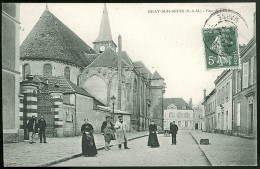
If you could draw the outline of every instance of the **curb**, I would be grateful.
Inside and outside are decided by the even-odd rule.
[[[82,153],[78,153],[80,154],[76,154],[69,157],[63,158],[59,160],[57,160],[50,162],[45,163],[35,166],[38,167],[51,167],[49,166],[54,165],[62,162],[67,161],[71,159],[72,159],[82,156]],[[127,140],[130,141],[140,138],[148,136],[148,134],[146,134],[144,135],[139,136],[129,139]],[[97,151],[105,149],[105,147],[100,147],[96,149],[98,150]],[[112,147],[118,144],[112,144],[114,145],[110,145],[109,147]]]
[[[204,151],[204,150],[201,149],[205,149],[201,147],[197,140],[198,139],[194,139],[196,138],[189,132],[189,133],[192,137],[196,143],[203,154],[204,155],[209,166],[212,166],[212,164],[206,155]]]

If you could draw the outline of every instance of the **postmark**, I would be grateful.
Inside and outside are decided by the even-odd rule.
[[[202,30],[203,40],[204,41],[205,53],[206,69],[230,68],[239,68],[240,64],[239,57],[239,35],[243,34],[247,28],[247,24],[240,14],[232,10],[226,9],[220,9],[211,14],[209,18],[206,21]]]

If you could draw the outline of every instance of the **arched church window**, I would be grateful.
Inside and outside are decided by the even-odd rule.
[[[52,68],[51,64],[44,64],[43,69],[43,75],[46,76],[52,76]]]
[[[64,77],[68,80],[70,80],[70,68],[69,67],[65,67],[64,72]]]
[[[31,74],[31,69],[29,64],[24,64],[23,69],[23,79],[26,79],[27,75]]]

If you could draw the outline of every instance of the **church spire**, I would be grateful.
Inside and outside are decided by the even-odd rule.
[[[104,6],[102,18],[100,27],[99,34],[95,42],[108,41],[112,41],[112,36],[110,26],[108,15],[106,4],[104,4]]]
[[[49,10],[48,7],[47,3],[46,2],[46,6],[45,10]]]

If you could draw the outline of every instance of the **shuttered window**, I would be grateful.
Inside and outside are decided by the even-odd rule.
[[[248,79],[249,69],[248,62],[244,63],[243,64],[243,82],[242,80],[243,85],[243,89],[248,87]]]
[[[237,92],[240,92],[241,90],[241,71],[238,71],[237,74]]]
[[[254,81],[254,57],[253,57],[249,60],[251,60],[250,67],[250,85],[253,85]]]
[[[238,103],[237,106],[237,126],[240,126],[240,103]]]
[[[230,84],[229,81],[226,85],[226,100],[228,101],[229,100],[230,90]]]

